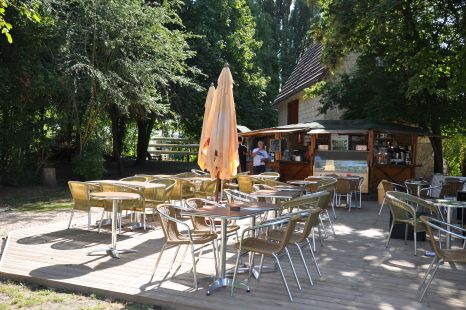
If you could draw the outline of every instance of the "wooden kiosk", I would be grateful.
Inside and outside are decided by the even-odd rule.
[[[416,163],[416,152],[418,136],[429,135],[425,130],[418,128],[399,124],[361,120],[324,120],[308,123],[302,123],[252,131],[241,134],[247,141],[248,148],[252,150],[258,140],[263,140],[272,159],[267,165],[268,170],[280,172],[282,182],[293,179],[303,179],[307,176],[333,174],[345,176],[350,175],[359,175],[364,177],[363,192],[375,192],[378,184],[383,178],[393,182],[401,183],[405,180],[415,176],[415,167],[423,163]],[[252,164],[248,162],[248,170],[252,171]]]

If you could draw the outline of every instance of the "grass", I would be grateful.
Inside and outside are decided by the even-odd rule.
[[[94,294],[88,295],[70,293],[65,291],[57,291],[47,288],[35,286],[28,284],[9,281],[4,282],[0,281],[0,310],[21,309],[65,309],[88,310],[125,309],[139,310],[152,309],[159,309],[161,308],[135,303],[127,302],[101,297]]]
[[[19,188],[9,187],[5,187],[0,190],[0,208],[5,208],[14,211],[25,211],[44,212],[64,209],[68,209],[72,207],[72,201],[68,187],[62,186],[53,187],[38,186],[34,187],[25,187]]]

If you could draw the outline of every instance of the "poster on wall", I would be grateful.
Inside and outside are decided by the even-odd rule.
[[[270,147],[269,152],[280,152],[281,150],[281,140],[277,139],[271,139],[270,142]]]
[[[332,134],[331,137],[331,149],[334,150],[348,150],[348,135],[344,135]]]

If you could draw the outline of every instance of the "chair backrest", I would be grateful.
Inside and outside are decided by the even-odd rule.
[[[176,182],[171,193],[171,199],[174,200],[178,200],[183,199],[186,194],[194,191],[195,187],[193,183],[185,179],[177,177],[172,177]]]
[[[440,197],[446,197],[450,196],[452,197],[456,197],[457,193],[457,191],[462,190],[465,182],[458,179],[450,178],[446,178],[444,184],[443,182],[440,194]]]
[[[144,176],[132,176],[130,177],[126,177],[119,180],[122,181],[133,181],[142,182],[146,182],[150,179]]]
[[[186,178],[198,176],[193,172],[191,171],[187,172],[184,172],[176,174],[173,176],[180,178]]]
[[[181,235],[178,229],[177,223],[173,220],[177,218],[177,211],[176,206],[168,204],[161,204],[157,206],[157,210],[160,216],[161,225],[165,237],[167,241],[172,240],[176,240]]]
[[[387,180],[383,179],[380,183],[381,183],[383,188],[384,192],[393,191],[395,191],[395,188],[392,182],[390,182]]]
[[[190,198],[186,200],[187,207],[189,208],[196,209],[206,207],[221,207],[221,204],[206,199],[200,198]],[[206,223],[206,218],[204,217],[200,217],[192,216],[191,218],[194,230],[204,230],[212,227]],[[214,224],[213,220],[210,224]]]
[[[351,190],[351,186],[350,181],[349,179],[339,178],[338,177],[336,185],[335,190],[337,193],[346,194],[350,192]]]
[[[278,253],[282,252],[289,242],[291,237],[293,234],[295,230],[296,224],[299,220],[300,222],[301,217],[298,215],[299,216],[294,216],[289,219],[285,232],[283,236],[282,240],[279,241],[277,245],[278,246],[277,250],[277,254]]]
[[[299,242],[299,243],[305,241],[306,238],[308,238],[312,231],[312,227],[316,227],[320,224],[319,219],[319,214],[321,213],[322,209],[318,207],[317,207],[310,212],[306,220],[301,236],[302,237],[296,241]],[[324,196],[322,200],[322,202],[326,200]]]
[[[260,184],[264,183],[263,181],[256,178],[252,177],[248,175],[237,175],[236,177],[238,182],[239,188],[240,191],[246,193],[251,193],[253,190],[253,185],[256,184]]]
[[[359,191],[361,183],[361,179],[359,178],[354,178],[350,179],[349,178],[349,183],[350,191],[354,192],[355,191]]]
[[[321,191],[323,192],[317,192],[310,194],[305,195],[286,201],[281,204],[281,210],[290,209],[288,210],[298,209],[302,210],[303,209],[310,209],[318,207],[319,203],[319,202],[323,197],[327,197],[330,193],[326,191]]]
[[[412,205],[407,202],[408,199],[412,201],[417,197],[407,193],[392,191],[386,193],[387,204],[389,204],[391,213],[394,219],[405,219],[409,218],[413,219],[416,218],[416,210]],[[419,200],[423,200],[420,197]]]
[[[199,191],[208,194],[214,194],[216,190],[217,180],[215,179],[207,179],[204,181],[202,181]]]
[[[254,184],[253,187],[254,191],[263,190],[274,190],[276,189],[271,186],[264,184]]]
[[[262,172],[264,173],[260,173],[259,175],[263,175],[268,176],[275,177],[274,180],[278,180],[280,178],[280,174],[276,172]]]
[[[171,196],[171,193],[176,183],[177,182],[173,179],[169,178],[156,178],[148,182],[152,183],[156,183],[165,185],[165,187],[163,188],[157,188],[155,192],[155,196],[152,196],[149,198],[157,201],[164,202],[169,200]]]
[[[74,204],[74,208],[78,210],[83,210],[87,211],[90,207],[89,202],[89,187],[87,183],[83,182],[73,181],[69,181],[68,184],[73,200]]]
[[[191,169],[191,172],[198,176],[208,176],[211,175],[207,172],[197,169]]]
[[[225,189],[224,191],[227,196],[228,201],[231,202],[257,202],[257,198],[254,197],[248,194],[237,190],[229,189]]]

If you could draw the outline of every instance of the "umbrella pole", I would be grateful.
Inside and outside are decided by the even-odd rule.
[[[223,193],[224,181],[222,178],[221,183],[220,197],[220,201],[224,200],[223,199]]]
[[[219,173],[218,172],[216,179],[216,189],[215,200],[218,204],[219,200],[219,190],[218,190],[222,185],[220,183]]]

